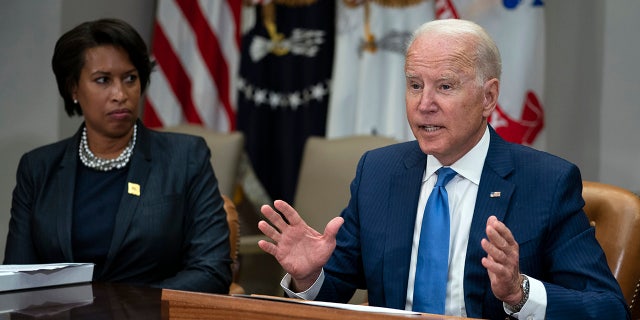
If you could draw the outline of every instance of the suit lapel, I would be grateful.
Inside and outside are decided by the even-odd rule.
[[[481,239],[486,238],[486,222],[490,215],[496,216],[502,222],[509,206],[511,197],[516,187],[506,179],[514,169],[508,144],[497,135],[494,130],[490,128],[491,137],[489,149],[482,172],[470,231],[465,266],[464,287],[467,315],[471,317],[481,317],[484,298],[487,294],[491,295],[490,287],[486,269],[481,265],[481,258],[487,255],[481,246]]]
[[[415,142],[404,158],[404,166],[391,180],[389,194],[389,214],[386,214],[386,225],[388,229],[384,252],[383,280],[387,305],[392,308],[404,309],[406,301],[407,285],[411,252],[411,246],[422,177],[426,164],[426,156],[419,148]]]
[[[115,226],[112,240],[105,264],[104,271],[108,270],[111,263],[126,237],[129,226],[137,210],[141,198],[145,194],[146,188],[145,184],[151,167],[150,139],[148,130],[138,121],[136,146],[132,155],[127,179],[127,183],[124,187],[123,193],[119,208],[116,217]],[[129,186],[132,184],[136,185],[139,189],[139,195],[130,192]]]
[[[78,162],[78,155],[77,151],[80,140],[80,129],[70,141],[66,148],[65,152],[56,177],[57,182],[54,184],[59,195],[55,201],[57,201],[55,211],[59,213],[56,221],[59,244],[65,261],[74,261],[73,256],[71,235],[72,227],[74,196]]]

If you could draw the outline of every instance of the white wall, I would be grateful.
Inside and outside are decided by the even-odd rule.
[[[582,171],[583,178],[617,185],[636,192],[640,192],[640,61],[640,37],[638,33],[640,29],[640,1],[630,0],[603,1],[597,0],[546,0],[547,30],[546,103],[547,150],[577,164]]]
[[[640,46],[638,32],[640,28],[640,0],[545,0],[547,51],[545,96],[547,150],[574,162],[581,168],[584,178],[618,185],[636,191],[640,190],[640,173],[638,162],[640,158],[640,109],[638,93],[640,89]],[[0,108],[0,262],[3,256],[12,192],[15,182],[15,172],[19,157],[32,148],[69,136],[77,129],[80,119],[68,119],[59,98],[50,65],[50,59],[55,41],[62,32],[83,21],[108,16],[123,18],[132,24],[146,40],[150,41],[156,0],[112,0],[108,1],[88,0],[7,0],[0,3]]]
[[[601,131],[601,138],[599,173],[598,179],[603,182],[619,185],[640,192],[640,18],[640,1],[634,0],[618,0],[616,1],[605,1],[604,32],[602,75],[602,91],[599,116]]]
[[[58,139],[58,109],[60,108],[55,81],[50,65],[51,53],[60,29],[60,2],[51,1],[27,1],[16,0],[4,2],[0,6],[0,79],[0,257],[4,258],[4,249],[8,225],[11,193],[15,183],[15,172],[19,158],[25,151],[46,143],[52,142]]]
[[[546,150],[575,163],[580,167],[585,180],[598,180],[599,170],[600,130],[599,117],[601,85],[603,5],[601,0],[557,0],[545,2],[546,30],[546,53],[545,110]]]

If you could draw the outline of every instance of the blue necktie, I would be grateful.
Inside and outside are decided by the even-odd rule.
[[[419,245],[413,296],[413,311],[423,312],[435,314],[444,314],[448,272],[450,221],[449,213],[448,196],[445,186],[457,173],[452,169],[447,167],[441,167],[437,172],[437,181],[427,201],[422,222]]]

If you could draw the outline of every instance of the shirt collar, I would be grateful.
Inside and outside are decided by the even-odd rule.
[[[477,185],[479,185],[481,175],[486,156],[488,152],[490,140],[490,135],[488,127],[487,127],[480,141],[468,152],[461,158],[450,166],[453,169],[461,176]],[[433,155],[427,155],[427,163],[423,178],[423,182],[433,175],[442,165]]]

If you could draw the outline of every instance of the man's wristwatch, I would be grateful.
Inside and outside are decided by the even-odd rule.
[[[520,311],[524,305],[527,301],[529,296],[529,280],[527,276],[523,274],[521,274],[522,281],[521,282],[521,287],[523,294],[521,300],[515,305],[508,305],[507,303],[508,309],[509,309],[514,313],[520,312]]]

